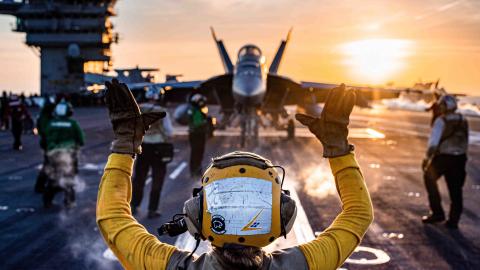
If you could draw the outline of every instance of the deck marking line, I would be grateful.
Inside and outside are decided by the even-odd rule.
[[[345,262],[350,264],[365,265],[376,265],[388,263],[390,260],[390,258],[388,254],[382,250],[363,246],[357,246],[354,252],[367,252],[373,254],[376,258],[372,259],[368,259],[364,258],[356,259],[348,258]]]
[[[176,179],[185,168],[187,167],[187,164],[184,160],[169,176],[170,179]]]
[[[152,177],[150,176],[149,176],[146,181],[146,185],[149,185],[152,181]]]
[[[285,186],[290,192],[290,197],[296,202],[297,210],[297,216],[293,228],[297,241],[297,245],[300,244],[306,243],[315,239],[315,236],[307,217],[306,213],[302,205],[296,190],[292,185],[288,185],[288,181]]]
[[[102,255],[103,257],[104,258],[111,261],[118,261],[117,257],[115,255],[110,248],[107,248],[103,253]]]

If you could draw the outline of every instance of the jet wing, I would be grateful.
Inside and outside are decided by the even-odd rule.
[[[204,81],[169,82],[161,83],[132,83],[126,85],[133,91],[145,91],[151,88],[163,89],[166,93],[164,98],[166,102],[175,103],[182,103],[187,102],[188,98],[195,93],[199,93],[207,97],[207,104],[212,105],[220,105],[223,111],[227,112],[229,111],[233,111],[234,107],[234,101],[231,90],[232,82],[232,74],[223,74],[225,75],[216,76]]]
[[[173,82],[157,83],[151,83],[147,82],[143,83],[127,83],[127,86],[133,91],[145,91],[151,88],[163,89],[165,92],[164,98],[166,102],[178,103],[182,103],[186,102],[188,98],[193,92],[197,91],[199,86],[201,85],[203,81],[193,81],[179,82],[171,81]]]
[[[301,85],[286,77],[284,77],[275,74],[269,73],[267,77],[267,89],[262,107],[262,110],[268,113],[279,113],[283,111],[283,105],[299,104],[300,100],[297,100],[295,96],[298,96],[296,89],[301,88]]]
[[[367,101],[380,100],[382,99],[397,98],[404,89],[385,88],[379,87],[357,86],[352,85],[348,85],[345,87],[356,90],[357,96],[359,96]],[[326,95],[317,93],[318,92],[326,92],[324,91],[340,86],[337,84],[333,84],[310,82],[301,82],[300,84],[302,89],[311,91],[317,96],[323,97]],[[322,102],[325,100],[321,100],[317,102]]]
[[[213,77],[203,82],[198,88],[199,93],[204,94],[207,98],[207,103],[212,104],[217,104],[221,106],[221,111],[226,113],[233,112],[235,104],[232,92],[232,85],[233,75],[231,74],[218,75],[220,76]]]
[[[325,100],[328,90],[338,86],[333,84],[318,84],[310,83],[303,85],[300,83],[296,82],[289,78],[274,74],[269,73],[267,79],[267,91],[262,108],[265,112],[272,113],[276,113],[280,112],[284,109],[283,106],[288,105],[297,105],[304,106],[308,104],[312,104],[319,103]]]
[[[204,81],[188,81],[184,82],[176,82],[154,83],[147,82],[141,83],[127,83],[127,86],[132,90],[136,90],[147,89],[150,87],[154,87],[168,89],[194,89],[198,87]]]
[[[328,91],[340,85],[336,84],[311,82],[296,82],[289,78],[269,73],[267,80],[267,91],[263,107],[264,110],[268,112],[280,111],[284,105],[299,105],[301,106],[314,103],[321,103],[325,101]],[[391,89],[370,87],[354,86],[347,85],[347,88],[353,88],[357,93],[357,105],[363,107],[368,106],[369,101],[390,98],[397,98],[403,90],[401,89]]]

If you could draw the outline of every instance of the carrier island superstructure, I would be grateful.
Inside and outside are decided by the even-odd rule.
[[[41,94],[76,93],[85,86],[85,73],[102,74],[110,70],[112,66],[110,46],[118,41],[118,34],[114,32],[110,17],[115,16],[114,7],[116,0],[95,1],[91,0],[0,0],[0,14],[16,16],[12,31],[26,33],[25,44],[34,49],[39,54],[41,65]]]

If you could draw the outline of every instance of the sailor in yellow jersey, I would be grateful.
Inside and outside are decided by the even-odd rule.
[[[342,211],[331,225],[313,241],[294,247],[269,253],[264,252],[262,248],[281,236],[288,234],[295,220],[296,210],[295,203],[282,188],[282,177],[277,172],[280,166],[275,166],[268,160],[254,153],[234,152],[214,159],[202,177],[202,187],[193,198],[185,202],[183,218],[186,230],[196,238],[210,241],[213,248],[210,252],[197,256],[160,241],[135,220],[130,210],[132,168],[135,154],[140,153],[143,134],[150,124],[165,116],[161,113],[141,114],[133,97],[127,86],[114,81],[107,84],[106,98],[115,135],[110,156],[100,185],[97,206],[97,222],[103,237],[125,269],[334,269],[339,268],[360,243],[373,218],[372,204],[362,174],[353,154],[353,146],[347,142],[349,117],[355,102],[355,94],[341,86],[330,91],[320,119],[297,113],[296,119],[308,127],[322,143],[324,151],[323,156],[328,158],[342,204]]]

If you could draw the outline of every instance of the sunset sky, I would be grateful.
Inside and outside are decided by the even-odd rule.
[[[446,87],[448,91],[480,95],[480,1],[472,0],[422,0],[384,1],[376,0],[348,1],[326,0],[169,0],[119,0],[116,7],[119,16],[114,18],[115,30],[120,33],[120,43],[113,46],[114,67],[132,67],[136,65],[161,68],[159,79],[163,80],[165,73],[181,73],[185,75],[184,80],[203,79],[222,73],[223,69],[215,45],[209,32],[209,26],[214,26],[218,37],[224,40],[231,57],[235,60],[238,49],[246,43],[254,43],[262,49],[269,64],[281,40],[285,37],[289,28],[293,27],[292,37],[279,73],[299,81],[303,80],[336,83],[342,82],[361,85],[394,82],[396,86],[411,86],[415,82],[441,79],[440,85]],[[39,92],[39,59],[23,42],[24,34],[10,32],[15,17],[0,16],[0,90]]]

